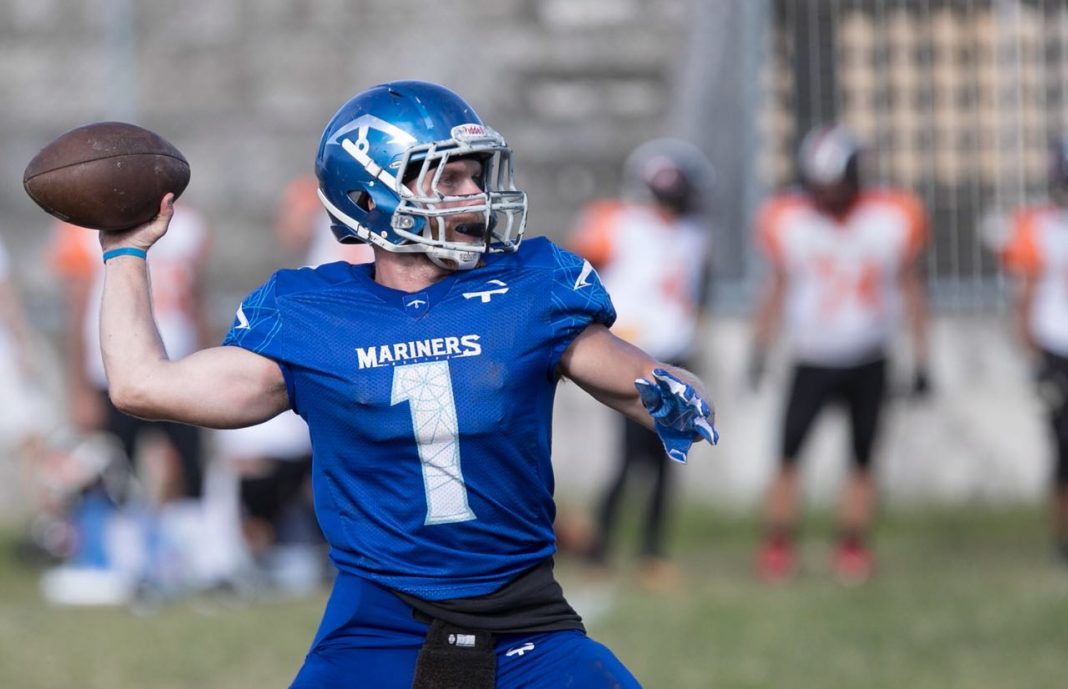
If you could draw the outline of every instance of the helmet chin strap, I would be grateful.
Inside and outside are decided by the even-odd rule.
[[[473,251],[466,251],[436,247],[426,247],[425,252],[429,259],[437,266],[447,270],[468,270],[477,266],[481,253]]]

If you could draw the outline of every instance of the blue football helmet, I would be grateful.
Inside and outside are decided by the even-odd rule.
[[[484,125],[471,106],[450,90],[435,84],[416,81],[396,81],[376,86],[353,97],[335,114],[323,131],[316,162],[320,198],[331,217],[333,231],[341,243],[367,241],[393,252],[423,252],[438,266],[450,269],[468,269],[476,266],[481,254],[517,250],[525,228],[527,204],[526,194],[516,189],[510,149],[499,133]],[[476,158],[483,164],[478,194],[451,197],[439,191],[438,182],[449,160]],[[482,215],[482,225],[465,223],[462,233],[478,237],[478,242],[450,241],[445,234],[446,218],[460,213]]]

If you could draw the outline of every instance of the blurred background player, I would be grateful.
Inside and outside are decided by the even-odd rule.
[[[34,351],[34,340],[11,273],[9,255],[0,236],[0,378],[3,382],[0,389],[0,462],[17,461],[21,465],[17,468],[23,479],[19,485],[12,487],[12,493],[23,493],[19,495],[0,491],[6,501],[18,501],[21,497],[22,507],[36,508],[36,500],[29,496],[35,491],[35,482],[31,479],[35,469],[30,464],[43,450],[44,436],[54,419],[44,394]]]
[[[275,228],[276,237],[283,249],[290,255],[299,257],[303,264],[314,267],[338,261],[359,264],[373,262],[374,256],[370,245],[363,242],[339,243],[330,228],[330,219],[318,197],[318,181],[312,176],[303,176],[292,180],[286,187],[276,215]]]
[[[30,332],[11,274],[9,257],[2,237],[0,237],[0,374],[4,383],[0,388],[0,409],[4,410],[0,418],[0,459],[29,440],[27,431],[32,425],[33,419],[25,393],[32,383],[33,365],[32,346]]]
[[[798,456],[819,411],[829,402],[843,402],[848,410],[852,436],[852,467],[844,487],[839,516],[841,533],[831,561],[836,574],[845,581],[863,581],[871,575],[874,561],[866,539],[873,519],[875,492],[871,462],[887,380],[887,353],[902,305],[908,320],[915,359],[914,394],[927,392],[927,308],[917,259],[926,242],[926,214],[919,199],[903,191],[865,187],[862,177],[861,146],[843,126],[820,126],[806,135],[799,150],[800,188],[769,198],[758,217],[758,242],[772,268],[756,313],[749,374],[754,387],[762,376],[766,354],[782,316],[794,360],[781,437],[781,461],[768,490],[765,503],[766,539],[758,555],[758,575],[769,581],[789,579],[796,566],[794,535],[798,509]]]
[[[69,419],[75,433],[84,438],[104,433],[116,439],[129,465],[122,480],[101,480],[81,491],[81,500],[71,508],[78,540],[70,564],[104,569],[115,565],[104,544],[117,507],[125,505],[139,489],[138,501],[152,506],[153,519],[143,526],[144,540],[133,549],[146,551],[128,558],[144,571],[137,576],[149,581],[165,577],[176,587],[196,578],[196,554],[185,552],[201,531],[204,516],[200,500],[203,489],[203,432],[197,427],[180,423],[144,421],[117,410],[109,399],[100,346],[99,323],[103,276],[98,232],[57,221],[48,255],[53,268],[61,279],[66,306],[64,357],[68,390]],[[207,223],[198,211],[184,204],[175,206],[175,231],[159,244],[150,266],[153,289],[153,308],[168,355],[175,357],[186,356],[210,340],[203,301],[204,273],[211,243]]]
[[[263,423],[245,428],[216,431],[215,449],[225,462],[227,473],[236,477],[237,513],[246,549],[262,584],[283,593],[299,595],[311,592],[323,582],[327,569],[325,542],[315,518],[310,479],[312,456],[311,443],[307,425],[295,412],[287,411]]]
[[[712,178],[711,166],[697,148],[683,141],[662,139],[647,142],[631,152],[624,166],[622,198],[592,202],[583,212],[571,240],[571,249],[591,262],[612,295],[618,317],[612,332],[661,360],[686,369],[695,361],[695,344],[707,289],[710,231],[702,209]],[[596,532],[589,547],[589,558],[598,565],[606,564],[625,486],[634,471],[647,471],[653,478],[641,529],[639,581],[651,587],[670,584],[678,575],[665,559],[664,532],[670,497],[670,463],[656,434],[626,417],[621,417],[619,459],[613,476],[598,502]]]
[[[1068,139],[1062,138],[1053,145],[1050,181],[1051,203],[1021,209],[1016,216],[1012,234],[1003,255],[1007,268],[1018,277],[1016,308],[1017,324],[1021,339],[1032,362],[1040,397],[1048,410],[1055,450],[1052,493],[1052,528],[1059,556],[1068,565]]]

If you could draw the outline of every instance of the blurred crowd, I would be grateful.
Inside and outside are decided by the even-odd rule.
[[[19,462],[20,489],[29,512],[19,545],[20,556],[43,566],[42,593],[55,603],[90,604],[164,600],[194,592],[301,595],[319,589],[332,572],[310,500],[311,445],[304,422],[291,411],[253,428],[212,432],[181,424],[142,421],[119,412],[108,399],[98,329],[102,270],[95,232],[56,222],[47,258],[64,294],[63,395],[48,395],[35,366],[34,340],[10,277],[8,257],[0,243],[0,374],[8,384],[0,387],[0,450]],[[806,441],[822,409],[843,405],[852,431],[842,459],[851,466],[841,494],[830,568],[843,582],[863,582],[878,570],[871,536],[877,509],[873,468],[887,393],[890,343],[903,333],[911,344],[911,400],[938,393],[928,362],[928,319],[922,258],[931,231],[923,202],[911,190],[882,186],[865,169],[865,144],[840,124],[829,123],[807,133],[798,151],[796,183],[766,198],[750,233],[766,264],[764,289],[751,317],[751,339],[745,377],[754,389],[762,385],[769,350],[781,339],[793,361],[776,428],[770,418],[768,430],[779,438],[777,468],[767,479],[763,539],[754,545],[754,575],[773,583],[795,576],[801,508],[799,469]],[[700,150],[684,141],[657,138],[636,148],[625,162],[619,196],[592,201],[578,216],[565,244],[596,267],[620,315],[613,331],[658,359],[685,368],[699,367],[704,334],[716,325],[708,304],[714,246],[709,207],[732,202],[715,195],[715,171]],[[1052,447],[1050,533],[1059,560],[1068,567],[1068,144],[1059,141],[1051,150],[1049,198],[1018,211],[1001,259],[1016,278],[1016,312],[1022,350],[1033,364],[1035,388],[1047,411]],[[655,434],[620,417],[617,461],[586,517],[592,527],[583,531],[562,520],[557,531],[561,548],[602,569],[616,561],[619,515],[629,492],[642,491],[638,580],[653,589],[673,586],[679,576],[668,550],[674,468]],[[211,227],[203,214],[180,200],[170,231],[153,250],[150,266],[155,315],[169,356],[180,357],[216,340],[204,314],[204,269],[211,250]],[[372,261],[368,245],[336,243],[313,179],[300,178],[285,188],[274,225],[279,250],[300,265]]]

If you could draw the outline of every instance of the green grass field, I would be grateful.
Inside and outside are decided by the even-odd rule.
[[[1048,546],[1043,513],[1037,508],[947,510],[885,515],[876,538],[881,567],[877,579],[859,588],[837,585],[826,572],[829,521],[817,517],[805,524],[803,573],[790,586],[766,587],[751,579],[752,552],[758,529],[753,521],[690,508],[676,518],[673,545],[685,582],[676,591],[654,594],[639,589],[623,563],[612,578],[594,580],[576,563],[563,559],[558,568],[565,590],[588,619],[591,634],[614,649],[649,689],[771,688],[812,689],[984,689],[1068,687],[1068,567],[1054,562]],[[36,572],[0,558],[0,687],[15,689],[96,689],[285,687],[296,670],[317,623],[324,597],[298,601],[222,605],[204,600],[182,601],[147,614],[118,609],[57,609],[43,605],[37,592]],[[0,545],[9,553],[10,533]],[[625,540],[619,562],[627,563]]]

